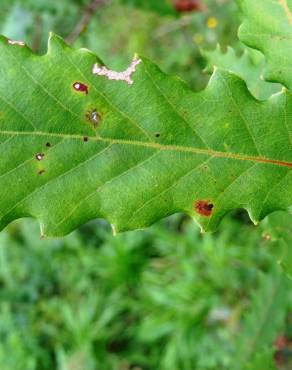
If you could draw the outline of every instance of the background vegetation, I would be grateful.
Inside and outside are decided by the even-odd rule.
[[[292,244],[291,217],[283,213],[274,214],[257,227],[251,224],[246,214],[240,211],[227,216],[217,233],[202,235],[193,221],[182,215],[176,215],[157,224],[147,230],[125,233],[114,237],[108,224],[101,220],[92,221],[62,240],[40,240],[38,224],[31,220],[22,220],[12,223],[0,236],[0,369],[5,370],[133,370],[248,370],[291,369],[292,313],[291,281],[279,266],[279,261],[288,272],[291,268],[285,255]],[[234,1],[222,0],[197,1],[203,5],[198,11],[178,12],[168,0],[114,0],[98,6],[93,13],[86,0],[0,0],[0,32],[14,39],[25,40],[37,53],[45,53],[48,34],[51,30],[66,38],[75,47],[86,47],[93,50],[112,68],[121,69],[126,67],[135,51],[152,58],[166,72],[179,75],[196,90],[202,89],[208,81],[208,75],[202,72],[207,63],[200,50],[213,49],[219,41],[224,51],[231,44],[239,56],[243,49],[236,36],[240,17]]]

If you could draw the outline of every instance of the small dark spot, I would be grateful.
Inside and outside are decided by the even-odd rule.
[[[101,120],[101,115],[96,111],[98,110],[94,109],[92,110],[87,112],[86,114],[86,118],[92,123],[94,127],[97,127]]]
[[[44,153],[37,153],[35,156],[35,158],[39,161],[41,161],[44,157],[45,156]]]
[[[86,136],[84,136],[83,139],[84,142],[86,142],[90,139]]]
[[[88,94],[88,86],[80,82],[75,82],[73,85],[73,87],[76,91],[83,92],[86,94]]]
[[[51,147],[51,143],[49,142],[47,142],[46,145],[46,147]]]
[[[41,175],[45,173],[45,171],[46,170],[42,169],[38,171],[38,175]]]
[[[156,133],[155,136],[157,138],[161,137],[160,136],[160,133]]]
[[[204,200],[199,200],[195,202],[195,208],[196,212],[200,214],[200,215],[207,216],[207,217],[211,216],[214,205],[208,201]]]

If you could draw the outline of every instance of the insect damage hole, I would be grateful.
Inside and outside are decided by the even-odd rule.
[[[105,76],[110,80],[115,80],[124,81],[128,84],[131,85],[133,84],[132,75],[136,70],[137,65],[143,61],[135,56],[132,61],[130,65],[126,70],[122,72],[118,72],[111,70],[104,66],[99,66],[97,63],[93,65],[92,73],[101,76]]]
[[[78,91],[79,92],[85,93],[87,96],[88,92],[88,86],[80,82],[75,82],[73,85],[74,90]]]
[[[204,216],[210,217],[212,213],[214,206],[211,202],[204,200],[197,200],[194,205],[195,211],[201,215]]]
[[[44,156],[45,156],[44,153],[37,153],[35,156],[36,160],[40,161],[43,160]]]
[[[101,121],[101,116],[99,112],[98,112],[96,108],[94,108],[94,109],[87,112],[86,115],[86,117],[93,125],[95,129],[99,124]]]

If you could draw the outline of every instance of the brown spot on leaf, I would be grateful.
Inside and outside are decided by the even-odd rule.
[[[86,142],[90,139],[86,136],[84,136],[83,139],[84,142]]]
[[[41,175],[45,173],[45,171],[46,170],[42,169],[38,171],[38,175]]]
[[[93,125],[95,129],[99,124],[101,120],[101,116],[99,112],[98,112],[96,108],[93,109],[87,112],[85,116],[86,116],[87,120],[91,122]]]
[[[35,156],[35,158],[39,161],[41,161],[44,157],[45,156],[44,153],[37,153]]]
[[[195,203],[195,208],[196,212],[203,216],[207,216],[207,217],[211,216],[214,206],[211,202],[204,200],[197,200]]]
[[[73,87],[76,91],[86,93],[84,94],[88,94],[88,86],[80,82],[75,82],[73,85]]]

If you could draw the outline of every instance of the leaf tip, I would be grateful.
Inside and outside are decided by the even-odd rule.
[[[61,49],[67,48],[68,46],[63,39],[59,36],[52,32],[49,33],[48,46],[48,54],[54,53],[54,51],[57,51]]]

